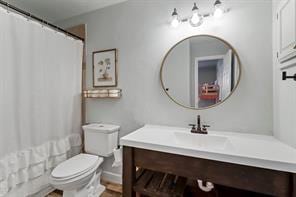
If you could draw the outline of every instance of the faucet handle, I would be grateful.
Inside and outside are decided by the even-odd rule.
[[[211,125],[202,125],[202,129],[203,131],[207,131],[207,128],[211,127],[209,126]]]
[[[195,127],[196,127],[196,124],[188,124],[188,126]]]
[[[196,124],[189,124],[189,126],[193,127],[191,128],[191,132],[196,130]]]

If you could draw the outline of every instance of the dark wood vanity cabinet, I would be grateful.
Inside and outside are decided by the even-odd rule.
[[[190,179],[198,179],[211,182],[218,185],[239,189],[250,191],[271,196],[286,197],[296,197],[296,175],[292,173],[278,171],[229,163],[203,159],[155,151],[136,148],[124,146],[123,151],[123,197],[132,197],[136,196],[135,187],[137,179],[136,178],[136,168],[146,169],[154,171],[167,173]]]

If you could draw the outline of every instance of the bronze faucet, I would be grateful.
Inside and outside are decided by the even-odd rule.
[[[197,124],[189,124],[189,126],[192,126],[191,133],[205,134],[209,133],[207,131],[208,126],[209,127],[211,126],[207,125],[202,125],[202,129],[201,126],[200,119],[200,115],[197,115]]]

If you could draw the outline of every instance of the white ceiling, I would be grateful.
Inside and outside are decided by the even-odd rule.
[[[55,22],[63,20],[75,16],[95,10],[115,4],[120,3],[127,0],[5,0],[9,3],[27,11],[32,13],[37,16],[45,19],[51,22]]]

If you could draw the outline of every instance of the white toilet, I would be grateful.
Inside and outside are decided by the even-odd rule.
[[[119,126],[107,124],[102,124],[97,123],[93,124],[89,124],[82,127],[84,131],[84,146],[86,154],[80,154],[73,157],[63,162],[53,169],[50,178],[50,182],[52,186],[60,190],[63,190],[63,197],[98,197],[106,188],[100,184],[100,178],[102,170],[99,167],[102,163],[104,159],[101,157],[107,157],[112,156],[114,150],[118,145],[118,138]]]

